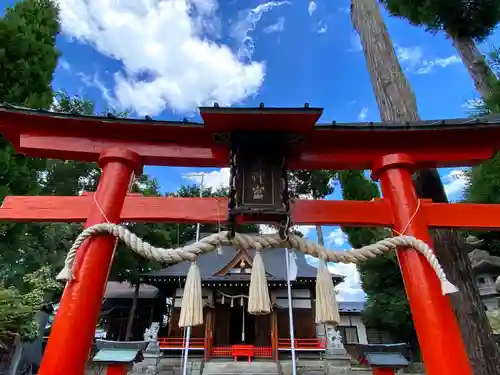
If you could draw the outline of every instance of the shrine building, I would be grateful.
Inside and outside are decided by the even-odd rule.
[[[271,314],[265,315],[250,315],[247,310],[249,286],[254,250],[237,250],[231,246],[222,246],[218,250],[204,255],[198,263],[202,280],[204,309],[204,325],[192,327],[189,348],[191,355],[202,354],[206,358],[231,357],[231,346],[244,344],[253,346],[256,358],[276,358],[277,353],[285,354],[291,350],[285,259],[286,249],[274,249],[262,253],[266,270],[271,300],[273,307]],[[297,278],[291,282],[295,342],[296,350],[313,354],[321,354],[326,347],[325,326],[315,324],[315,285],[317,269],[306,262],[304,254],[296,252]],[[143,276],[143,282],[154,285],[166,295],[165,291],[171,291],[172,298],[166,298],[169,305],[166,309],[168,316],[160,333],[160,346],[165,353],[183,349],[184,329],[178,326],[185,280],[189,266],[187,261],[148,274]],[[367,343],[367,331],[362,322],[361,315],[363,302],[340,303],[341,322],[339,328],[345,344]],[[335,286],[343,281],[343,276],[332,274]],[[377,341],[377,332],[370,330],[372,341]]]

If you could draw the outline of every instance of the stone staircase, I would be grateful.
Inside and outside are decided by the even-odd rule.
[[[212,360],[205,363],[202,375],[278,375],[278,368],[276,362],[272,361],[263,361],[253,360],[250,364],[246,361],[239,361],[237,362]]]

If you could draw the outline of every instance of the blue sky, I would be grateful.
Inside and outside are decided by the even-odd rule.
[[[353,122],[362,120],[377,121],[379,116],[359,40],[352,27],[349,12],[349,0],[279,1],[251,0],[119,0],[58,0],[61,10],[62,31],[57,43],[62,54],[53,81],[54,89],[63,89],[73,95],[82,95],[95,101],[99,107],[130,108],[135,118],[149,114],[155,119],[179,119],[186,116],[198,121],[197,105],[211,105],[216,99],[221,105],[254,106],[263,101],[267,106],[302,106],[304,102],[324,109],[323,121]],[[383,11],[386,22],[399,59],[416,95],[421,117],[425,119],[466,117],[465,103],[477,97],[471,80],[451,44],[443,34],[433,35],[410,25],[404,20],[390,17]],[[148,167],[145,172],[158,179],[163,191],[174,191],[182,184],[196,182],[189,174],[207,172],[206,183],[214,186],[227,183],[228,170]],[[363,298],[355,268],[336,264],[331,270],[347,275],[347,280],[340,288],[342,300],[358,300]],[[459,199],[465,182],[461,170],[446,169],[441,171],[450,199]],[[328,245],[338,249],[348,248],[348,243],[338,228],[325,228]],[[496,33],[480,47],[487,52],[491,45],[499,45],[500,34]],[[14,0],[0,0],[0,11],[13,4]],[[315,230],[301,228],[310,239],[316,240]],[[340,199],[341,192],[338,187],[330,199]]]

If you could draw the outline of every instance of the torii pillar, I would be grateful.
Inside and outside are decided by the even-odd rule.
[[[68,282],[65,289],[51,330],[51,334],[41,363],[39,375],[79,375],[84,373],[95,333],[96,325],[99,315],[115,247],[115,238],[111,235],[100,235],[89,239],[78,249],[73,269],[73,273],[77,282]],[[99,159],[99,164],[103,171],[95,196],[95,203],[92,207],[85,223],[85,228],[96,224],[109,222],[118,224],[120,220],[120,215],[127,192],[134,172],[141,172],[142,167],[139,155],[131,151],[118,149],[109,149],[102,153]]]
[[[424,257],[414,249],[400,249],[396,252],[400,267],[426,369],[427,374],[466,375],[472,375],[472,370],[458,324],[451,305],[450,299],[442,294],[439,280]],[[408,154],[389,154],[374,162],[372,170],[372,178],[379,178],[383,195],[391,205],[394,217],[394,227],[395,232],[413,236],[425,242],[432,248],[432,243],[424,211],[419,209],[419,204],[412,180],[412,173],[416,165]],[[449,358],[452,351],[454,358]]]

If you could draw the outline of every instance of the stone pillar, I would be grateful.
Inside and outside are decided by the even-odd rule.
[[[331,326],[326,326],[327,346],[325,352],[325,366],[327,370],[327,373],[330,373],[329,369],[332,367],[341,367],[343,368],[350,367],[350,357],[347,352],[342,342],[342,338],[339,331],[335,327]]]

